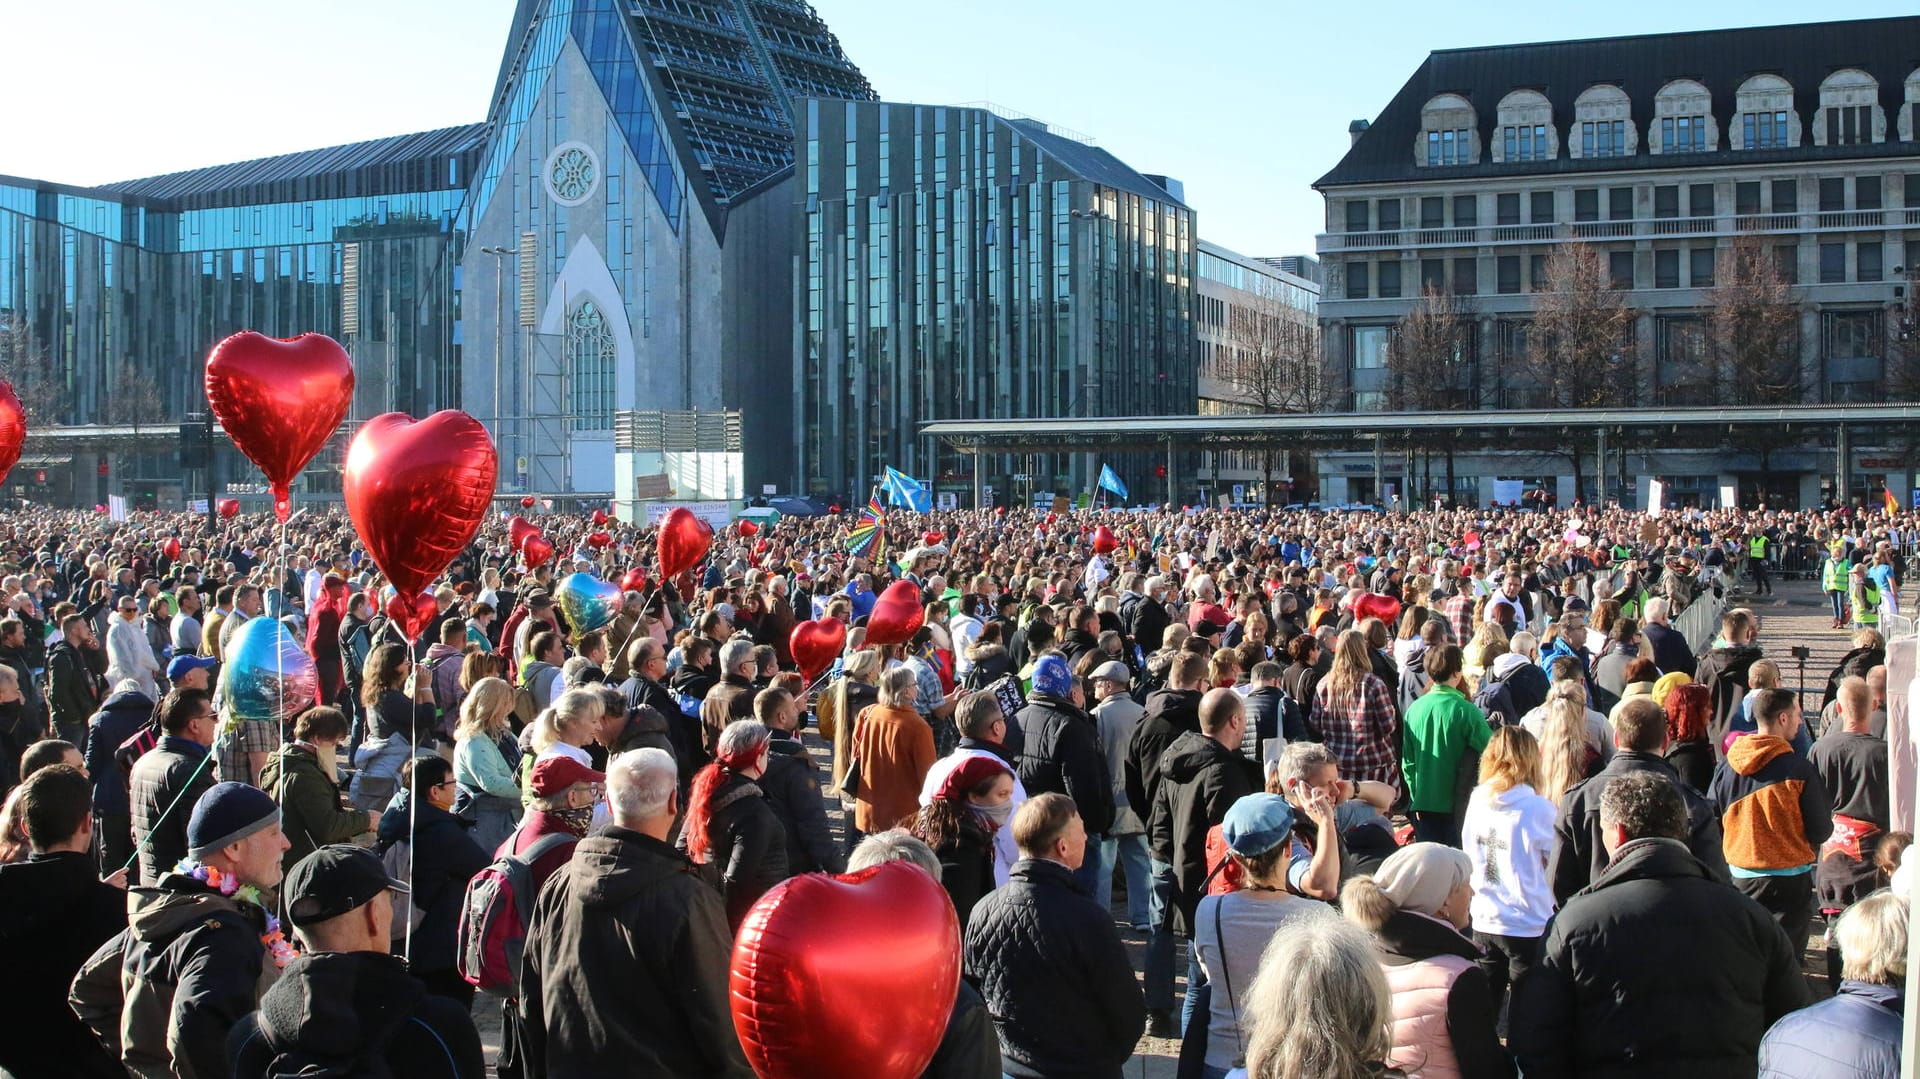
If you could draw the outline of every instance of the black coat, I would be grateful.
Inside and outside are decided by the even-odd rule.
[[[1512,1079],[1514,1064],[1497,1039],[1496,1024],[1499,1010],[1484,972],[1477,965],[1464,970],[1451,985],[1446,1002],[1446,1031],[1463,1079]],[[1386,966],[1402,966],[1447,955],[1478,962],[1482,952],[1473,942],[1435,919],[1398,911],[1375,934]]]
[[[356,1068],[355,1074],[376,1074],[369,1065],[384,1065],[391,1076],[425,1079],[483,1079],[487,1070],[479,1035],[468,1012],[450,998],[428,994],[422,984],[408,973],[401,957],[369,952],[304,954],[289,964],[273,987],[262,995],[259,1010],[236,1025],[227,1042],[235,1079],[263,1079],[270,1074],[287,1075],[295,1068]]]
[[[1693,677],[1697,662],[1682,633],[1665,624],[1649,623],[1642,629],[1651,651],[1651,657],[1662,674],[1681,673]]]
[[[1180,916],[1179,925],[1190,937],[1194,914],[1203,893],[1206,874],[1206,835],[1211,828],[1222,823],[1226,811],[1237,799],[1260,790],[1258,765],[1209,737],[1192,732],[1181,735],[1163,754],[1160,771],[1161,781],[1148,826],[1153,858],[1172,864],[1177,891],[1176,911]],[[1162,850],[1155,837],[1169,836],[1168,848]]]
[[[962,822],[957,836],[941,844],[935,851],[942,867],[941,881],[954,904],[959,922],[963,926],[968,924],[972,911],[980,899],[995,888],[992,860],[994,849],[993,837],[971,811],[963,811]]]
[[[943,1040],[921,1079],[1001,1079],[1003,1072],[997,1034],[992,1019],[980,994],[969,982],[962,978]]]
[[[1648,839],[1628,844],[1603,874],[1565,903],[1549,927],[1541,960],[1516,986],[1511,1012],[1511,1047],[1527,1079],[1631,1077],[1641,1079],[1754,1076],[1761,1037],[1774,1021],[1807,1003],[1808,990],[1788,937],[1759,904],[1718,880],[1676,840]]]
[[[7,957],[10,1001],[5,1010],[10,1034],[0,1038],[0,1070],[12,1076],[55,1075],[110,1077],[125,1075],[120,1065],[68,1005],[68,986],[93,951],[125,928],[127,923],[126,892],[100,881],[93,857],[77,851],[32,856],[27,862],[0,866],[0,953]]]
[[[731,772],[712,793],[708,833],[710,840],[706,879],[718,886],[725,899],[729,926],[735,930],[762,894],[791,875],[787,865],[785,827],[756,782]],[[679,841],[684,848],[684,831]]]
[[[469,835],[471,824],[438,807],[423,802],[416,807],[402,802],[382,815],[377,834],[380,852],[409,837],[409,818],[413,818],[412,903],[425,913],[420,925],[412,934],[411,969],[423,972],[450,971],[455,968],[457,928],[467,885],[473,876],[492,862],[492,852],[483,850]],[[402,938],[407,927],[396,923],[392,928],[396,942]]]
[[[1722,749],[1730,724],[1749,689],[1749,672],[1753,663],[1763,657],[1761,649],[1751,644],[1713,649],[1699,659],[1696,669],[1695,680],[1704,686],[1710,693],[1712,709],[1708,727],[1709,741],[1716,747],[1716,753],[1725,756]]]
[[[1653,754],[1619,749],[1603,770],[1571,788],[1563,798],[1555,827],[1555,842],[1550,861],[1550,875],[1556,901],[1563,903],[1602,874],[1609,861],[1601,841],[1600,802],[1605,786],[1615,776],[1637,772],[1652,772],[1669,778],[1680,791],[1688,812],[1688,847],[1716,880],[1729,881],[1722,846],[1720,817],[1700,791],[1684,783],[1671,763]]]
[[[615,825],[578,843],[571,861],[548,881],[535,905],[525,943],[521,983],[530,1079],[612,1074],[754,1079],[739,1045],[729,1009],[728,984],[732,943],[723,901],[681,854],[659,840]]]
[[[1873,667],[1882,665],[1887,661],[1884,646],[1851,649],[1829,675],[1822,701],[1823,709],[1836,699],[1841,682],[1847,677],[1854,676],[1865,678]]]
[[[1015,766],[1028,797],[1050,792],[1065,794],[1074,801],[1088,835],[1102,835],[1111,826],[1115,812],[1111,781],[1094,720],[1071,703],[1036,692],[1028,696],[1026,705],[1016,716],[1024,737]]]
[[[768,805],[779,819],[785,833],[785,856],[789,875],[813,872],[839,873],[844,871],[845,859],[840,846],[834,840],[831,823],[826,816],[817,771],[800,742],[775,735],[767,772],[757,781]],[[786,752],[784,746],[798,747],[798,752]]]
[[[1123,780],[1129,804],[1138,815],[1141,806],[1151,808],[1155,803],[1160,781],[1160,761],[1166,750],[1181,734],[1199,731],[1198,706],[1202,695],[1196,691],[1166,688],[1149,694],[1145,704],[1146,712],[1135,728],[1128,745]],[[1154,841],[1149,827],[1149,840]]]
[[[975,906],[966,931],[965,967],[979,982],[990,1013],[995,1017],[1005,1073],[1024,1079],[1119,1079],[1145,1026],[1144,997],[1109,913],[1087,897],[1065,866],[1046,860],[1025,859],[1012,866],[1008,884],[991,892]]]
[[[171,735],[162,737],[157,746],[139,759],[130,776],[130,805],[135,843],[151,839],[139,852],[139,881],[129,878],[129,883],[155,884],[187,854],[187,828],[193,808],[201,796],[216,783],[215,768],[208,749],[186,739]]]
[[[102,697],[101,678],[94,672],[91,653],[100,653],[100,648],[79,650],[62,638],[49,648],[47,656],[48,689],[52,718],[56,728],[83,728],[100,704]]]
[[[90,720],[86,745],[82,747],[93,790],[93,805],[98,814],[124,815],[130,813],[129,792],[130,778],[115,761],[115,753],[124,741],[146,727],[154,716],[154,701],[134,689],[110,695]]]
[[[1069,671],[1076,669],[1081,657],[1086,654],[1098,651],[1098,637],[1080,629],[1072,629],[1064,633],[1057,645],[1066,661]]]
[[[1124,630],[1138,646],[1143,654],[1150,654],[1160,648],[1171,619],[1164,605],[1154,601],[1151,596],[1137,595],[1122,602],[1120,611]]]

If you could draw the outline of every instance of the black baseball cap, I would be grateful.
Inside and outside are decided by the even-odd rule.
[[[384,892],[409,893],[408,887],[390,877],[381,859],[368,849],[348,844],[337,844],[321,847],[300,860],[287,875],[282,890],[286,900],[288,917],[295,927],[307,927],[350,912],[374,900]]]

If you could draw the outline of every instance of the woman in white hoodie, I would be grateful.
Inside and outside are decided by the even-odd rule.
[[[1479,779],[1461,821],[1464,846],[1472,865],[1470,881],[1473,891],[1470,913],[1473,939],[1486,953],[1479,963],[1492,989],[1496,1014],[1502,1014],[1501,1001],[1508,988],[1540,958],[1543,936],[1555,905],[1547,866],[1554,842],[1555,804],[1534,790],[1540,779],[1541,759],[1537,740],[1522,727],[1503,727],[1494,732],[1480,759]]]

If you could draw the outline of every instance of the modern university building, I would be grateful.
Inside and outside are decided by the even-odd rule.
[[[205,491],[205,477],[185,469],[177,421],[204,406],[201,371],[209,347],[241,328],[283,337],[314,330],[342,341],[359,376],[351,422],[388,410],[466,409],[496,434],[504,489],[578,498],[735,497],[778,491],[862,496],[883,462],[955,491],[973,489],[972,464],[916,435],[919,421],[947,417],[1191,413],[1194,406],[1194,218],[1171,181],[1148,178],[1070,134],[980,108],[884,105],[813,8],[802,0],[518,0],[484,123],[89,188],[0,176],[0,358],[33,412],[33,436],[7,494],[88,506],[113,493],[170,506]],[[1089,485],[1089,459],[983,461],[1003,491],[1018,472],[1069,490]],[[310,497],[338,492],[339,438],[302,479]],[[258,479],[228,448],[216,452],[215,480]]]

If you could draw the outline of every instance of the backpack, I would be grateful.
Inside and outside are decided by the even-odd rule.
[[[1503,678],[1496,678],[1489,669],[1482,679],[1473,697],[1473,702],[1483,713],[1493,727],[1518,725],[1520,719],[1510,691]]]
[[[401,940],[409,932],[417,932],[424,921],[426,911],[424,906],[414,903],[411,891],[412,880],[411,865],[411,843],[403,839],[390,845],[382,855],[382,862],[391,880],[408,882],[409,892],[391,892],[393,913],[391,934],[394,940]]]
[[[538,714],[531,691],[530,687],[524,684],[515,684],[513,714],[520,719],[523,727],[533,721]]]
[[[523,852],[498,857],[469,881],[462,904],[456,936],[456,969],[466,981],[481,990],[501,996],[517,997],[521,958],[535,897],[532,887],[532,868],[540,858],[563,843],[577,840],[572,834],[554,833],[542,837]]]

